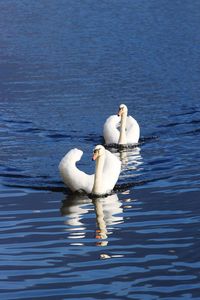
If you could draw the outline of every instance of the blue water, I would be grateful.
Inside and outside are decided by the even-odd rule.
[[[0,299],[6,300],[15,299],[139,299],[143,300],[166,299],[200,299],[200,259],[199,248],[200,208],[199,204],[200,194],[200,100],[200,46],[199,42],[200,22],[200,2],[196,0],[169,1],[157,0],[112,0],[108,1],[86,0],[12,1],[0,0],[0,143],[1,147],[0,158]],[[106,198],[91,199],[86,196],[71,195],[62,182],[58,172],[58,164],[66,152],[74,147],[82,148],[84,156],[77,166],[90,174],[94,171],[94,164],[91,160],[92,151],[95,145],[103,142],[102,134],[103,124],[108,116],[116,113],[120,103],[125,103],[141,127],[141,138],[139,147],[122,151],[111,149],[122,160],[123,168],[114,194]]]

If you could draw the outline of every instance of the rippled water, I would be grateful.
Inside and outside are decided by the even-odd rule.
[[[200,257],[199,252],[200,200],[200,142],[199,138],[200,112],[200,80],[199,55],[200,1],[146,1],[89,1],[19,1],[0,1],[0,31],[1,35],[0,58],[0,141],[1,145],[0,160],[0,268],[0,299],[148,299],[200,299]],[[90,173],[94,171],[94,164],[91,160],[92,149],[96,144],[103,143],[102,130],[105,119],[116,112],[120,103],[126,103],[130,112],[139,122],[141,129],[141,139],[138,148],[120,150],[109,148],[122,160],[123,168],[113,195],[105,198],[94,199],[79,195],[71,195],[61,181],[58,171],[59,161],[70,148],[77,147],[85,151],[78,168]]]

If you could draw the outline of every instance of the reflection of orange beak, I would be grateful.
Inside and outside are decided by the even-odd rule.
[[[93,153],[92,159],[93,161],[97,159],[98,155],[98,153]]]
[[[96,239],[101,239],[101,231],[100,230],[96,230]]]

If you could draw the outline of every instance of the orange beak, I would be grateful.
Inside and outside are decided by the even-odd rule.
[[[97,158],[98,157],[98,153],[93,153],[92,159],[94,162]]]

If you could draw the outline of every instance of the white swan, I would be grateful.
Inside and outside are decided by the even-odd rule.
[[[76,166],[76,162],[80,160],[84,152],[76,148],[69,151],[62,159],[59,165],[59,170],[64,182],[69,189],[73,192],[78,191],[83,191],[88,194],[93,193],[91,194],[101,195],[110,193],[114,187],[118,179],[121,169],[121,163],[119,159],[113,154],[109,151],[105,149],[102,145],[98,145],[94,148],[92,160],[96,160],[95,174],[89,175],[80,170]]]
[[[109,117],[106,121],[104,125],[103,132],[104,139],[106,144],[133,144],[138,143],[138,142],[140,135],[140,128],[138,123],[133,117],[129,116],[128,115],[128,109],[126,105],[122,103],[119,107],[118,116],[117,115],[113,115]]]

